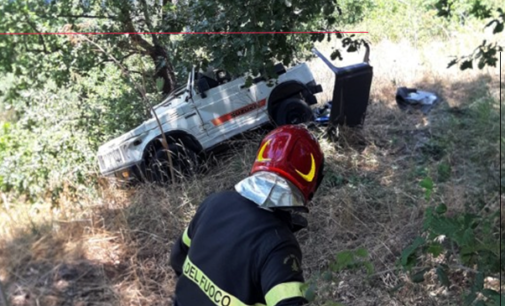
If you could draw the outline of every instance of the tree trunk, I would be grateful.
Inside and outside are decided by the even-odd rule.
[[[164,82],[162,91],[166,95],[172,92],[176,87],[176,78],[169,58],[165,48],[160,44],[156,35],[152,33],[152,44],[147,41],[139,34],[130,34],[130,39],[134,46],[138,46],[144,50],[143,54],[149,55],[153,61],[155,69],[154,78],[162,78]],[[130,33],[135,33],[137,32],[130,15],[129,7],[125,5],[121,7],[121,19],[126,31]],[[146,12],[146,19],[148,16]]]
[[[155,79],[160,78],[164,79],[163,90],[163,94],[170,94],[175,88],[177,86],[174,72],[166,51],[162,46],[156,44],[149,51],[151,57],[154,63],[156,70],[154,76]]]

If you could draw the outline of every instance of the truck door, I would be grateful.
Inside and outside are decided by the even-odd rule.
[[[204,97],[200,94],[194,94],[193,101],[202,119],[203,127],[207,132],[209,136],[217,141],[222,141],[251,128],[254,123],[249,119],[251,115],[256,116],[258,109],[266,105],[266,100],[257,101],[255,85],[248,88],[244,87],[244,79],[240,78],[230,82],[213,87],[206,91]]]

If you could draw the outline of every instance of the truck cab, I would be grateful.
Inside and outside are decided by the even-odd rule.
[[[178,88],[151,110],[152,117],[134,129],[100,146],[98,152],[98,158],[101,174],[105,176],[114,176],[122,180],[143,179],[150,181],[169,181],[170,159],[172,159],[172,170],[183,176],[197,162],[198,156],[232,137],[270,122],[275,125],[302,123],[313,119],[313,113],[310,106],[318,102],[314,95],[322,91],[321,86],[316,84],[313,76],[307,64],[303,63],[286,70],[281,64],[276,66],[278,78],[274,80],[266,80],[262,78],[255,78],[250,86],[246,86],[247,76],[233,78],[226,71],[214,70],[214,75],[195,71],[194,66],[185,85]],[[162,145],[165,138],[169,147]]]

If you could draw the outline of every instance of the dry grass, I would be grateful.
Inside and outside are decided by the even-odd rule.
[[[198,203],[215,190],[230,189],[238,178],[247,175],[247,165],[253,160],[235,157],[248,151],[247,156],[254,158],[255,143],[250,140],[245,142],[237,140],[226,155],[221,154],[222,161],[205,176],[191,179],[181,184],[163,188],[153,185],[144,185],[134,190],[120,190],[110,186],[103,186],[100,199],[88,199],[78,203],[62,199],[58,208],[52,208],[48,205],[33,206],[10,203],[10,199],[3,197],[4,207],[0,211],[0,281],[7,284],[8,292],[12,305],[170,305],[174,287],[174,275],[169,264],[169,257],[172,244],[190,220]]]
[[[371,101],[364,129],[360,131],[344,129],[337,143],[322,142],[328,166],[325,180],[314,201],[310,204],[309,227],[298,235],[303,249],[306,277],[316,282],[320,289],[314,305],[320,305],[327,300],[339,301],[347,305],[458,305],[465,287],[463,271],[450,275],[456,282],[445,292],[429,274],[424,284],[414,284],[396,268],[396,262],[403,250],[419,232],[423,212],[427,205],[441,201],[447,203],[452,211],[460,210],[468,202],[478,198],[494,209],[498,209],[498,195],[488,175],[497,175],[492,163],[481,164],[473,157],[484,154],[491,160],[498,157],[498,146],[489,145],[489,137],[475,140],[476,148],[471,150],[464,146],[466,136],[473,137],[472,130],[455,130],[452,121],[465,119],[465,110],[472,111],[482,97],[497,96],[498,75],[492,70],[461,72],[456,69],[446,70],[447,54],[466,53],[466,44],[473,47],[479,36],[452,37],[448,42],[433,42],[416,49],[408,43],[397,44],[386,41],[372,47],[372,61],[374,76]],[[6,284],[12,305],[171,305],[175,279],[169,264],[169,253],[173,242],[187,224],[201,200],[212,192],[230,188],[248,173],[260,135],[254,135],[248,139],[236,140],[228,153],[219,155],[207,174],[166,188],[147,185],[131,190],[120,190],[110,187],[103,187],[100,199],[87,199],[78,203],[62,199],[60,208],[52,208],[48,205],[25,206],[3,196],[0,212],[0,281]],[[318,272],[326,270],[338,251],[366,247],[377,272],[370,278],[361,270],[339,272],[331,281],[317,280]],[[411,86],[435,92],[441,97],[441,103],[428,115],[402,113],[395,105],[394,97],[397,86]],[[436,166],[444,161],[452,166],[450,179],[438,184],[432,203],[427,203],[417,182],[428,174],[437,179]],[[310,64],[328,94],[334,78],[323,64],[317,60]],[[444,138],[442,155],[427,144],[437,143]],[[403,282],[407,283],[395,292],[391,290]],[[327,52],[331,46],[320,46],[321,51]],[[465,46],[457,46],[463,40]]]

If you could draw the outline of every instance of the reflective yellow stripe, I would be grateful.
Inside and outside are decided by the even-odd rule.
[[[275,286],[269,290],[265,296],[265,299],[268,306],[274,306],[282,300],[297,297],[304,297],[302,290],[303,283],[299,282],[290,282],[286,283],[282,283]]]
[[[183,242],[186,246],[190,247],[191,243],[191,239],[188,234],[188,228],[190,227],[187,227],[184,232],[182,238]]]
[[[223,290],[217,286],[197,267],[192,263],[188,256],[185,261],[183,267],[183,274],[197,285],[207,296],[215,305],[220,306],[250,306],[238,300],[239,299]],[[252,306],[266,306],[263,304],[256,304]]]

